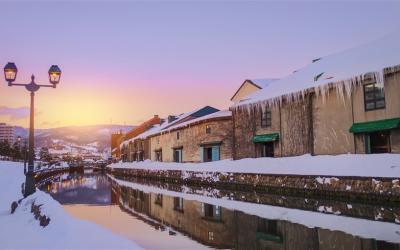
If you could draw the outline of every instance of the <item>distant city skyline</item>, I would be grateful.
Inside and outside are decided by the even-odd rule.
[[[28,83],[33,72],[39,81],[47,83],[47,70],[53,64],[58,64],[63,72],[60,83],[56,90],[49,89],[38,92],[36,100],[36,128],[46,128],[75,125],[114,124],[136,125],[156,114],[164,117],[170,114],[179,114],[207,105],[222,109],[228,108],[231,103],[229,99],[245,79],[280,78],[310,63],[312,59],[327,55],[371,41],[397,30],[400,22],[400,2],[319,2],[205,1],[168,1],[164,2],[120,1],[114,2],[100,1],[66,2],[62,1],[10,2],[0,2],[0,29],[3,35],[0,44],[0,63],[2,67],[8,62],[15,62],[19,70],[17,82]],[[29,98],[28,92],[21,88],[8,88],[2,76],[0,83],[0,122],[27,127]]]

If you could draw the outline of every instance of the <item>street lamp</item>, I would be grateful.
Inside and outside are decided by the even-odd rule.
[[[4,72],[5,80],[8,82],[8,86],[22,86],[26,88],[30,93],[31,100],[30,107],[30,116],[29,139],[28,167],[28,172],[26,173],[26,177],[24,195],[25,197],[35,192],[36,188],[35,186],[34,171],[34,133],[34,98],[35,92],[39,90],[41,86],[42,87],[49,87],[56,88],[56,85],[59,83],[61,75],[61,69],[56,65],[52,65],[48,72],[51,85],[36,84],[34,75],[31,76],[31,82],[27,84],[12,83],[16,80],[17,73],[18,71],[15,63],[8,62],[4,68]]]

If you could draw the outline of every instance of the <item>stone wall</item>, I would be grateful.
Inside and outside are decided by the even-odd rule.
[[[312,196],[335,197],[345,197],[348,199],[361,199],[373,201],[400,201],[400,182],[398,178],[382,178],[360,177],[344,177],[297,175],[278,175],[256,174],[227,173],[211,172],[201,172],[177,170],[153,170],[108,168],[111,174],[119,176],[129,176],[163,181],[199,185],[204,185],[237,189],[246,189],[257,190],[263,192],[275,192],[285,194],[306,194]]]
[[[400,128],[398,129],[391,130],[391,138],[390,136],[391,143],[391,147],[392,153],[400,153]]]
[[[233,141],[234,142],[233,157],[234,159],[249,158],[255,157],[255,146],[253,142],[252,143],[252,138],[255,134],[255,127],[254,123],[256,119],[253,110],[248,111],[239,109],[237,110],[232,110],[232,115],[234,136]]]
[[[313,101],[313,114],[314,144],[314,155],[336,154],[355,153],[354,139],[353,134],[349,132],[349,128],[353,125],[352,100],[347,96],[340,97],[335,90],[331,89],[328,96],[325,98],[315,98]]]
[[[311,96],[306,96],[305,100],[291,103],[282,106],[281,111],[281,119],[282,123],[281,129],[282,133],[281,137],[282,149],[282,157],[295,156],[312,153],[312,117],[311,109],[312,105]]]
[[[221,119],[207,121],[197,124],[195,124],[168,132],[150,138],[150,151],[149,153],[152,161],[156,161],[155,151],[162,149],[162,160],[165,162],[173,162],[173,152],[174,148],[182,148],[182,158],[183,162],[201,162],[200,144],[216,142],[221,142],[220,149],[220,160],[232,158],[232,121],[230,117]],[[207,124],[211,129],[211,133],[207,134],[206,129]],[[179,133],[179,140],[177,134],[177,133]]]
[[[312,139],[310,131],[312,128],[312,120],[310,111],[312,103],[308,96],[305,100],[282,105],[282,109],[279,105],[270,107],[271,113],[271,126],[267,127],[261,127],[261,114],[265,108],[259,107],[255,107],[250,110],[240,109],[233,110],[234,136],[235,148],[233,158],[235,159],[259,157],[259,152],[257,152],[257,146],[252,142],[252,138],[256,135],[275,133],[279,133],[279,139],[274,142],[274,156],[280,157],[301,155],[309,153],[312,153]]]

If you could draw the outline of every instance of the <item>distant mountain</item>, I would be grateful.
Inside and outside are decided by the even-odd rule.
[[[67,144],[71,144],[83,146],[87,145],[95,147],[100,151],[110,148],[110,140],[111,134],[119,131],[126,132],[130,130],[136,126],[114,125],[93,125],[91,126],[77,126],[63,127],[47,129],[39,129],[35,130],[35,141],[36,147],[49,147],[54,144],[55,141],[62,141]],[[28,129],[20,127],[16,127],[15,130],[16,136],[27,137],[28,135]]]

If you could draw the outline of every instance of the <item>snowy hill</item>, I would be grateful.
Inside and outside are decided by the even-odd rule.
[[[50,147],[55,144],[64,145],[67,147],[73,146],[74,147],[82,147],[93,150],[102,151],[110,147],[110,135],[121,130],[124,132],[131,130],[135,126],[113,125],[93,125],[91,126],[76,126],[45,129],[39,129],[35,130],[35,139],[36,147]],[[16,136],[28,137],[28,129],[20,127],[15,127]]]

